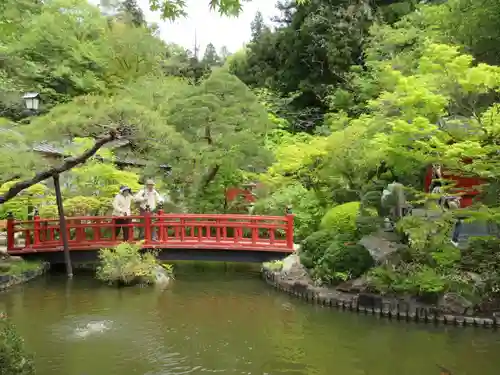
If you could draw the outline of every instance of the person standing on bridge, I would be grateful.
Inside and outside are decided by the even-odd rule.
[[[148,208],[150,212],[156,212],[157,208],[163,204],[164,200],[160,194],[156,190],[154,180],[148,179],[145,184],[145,188],[141,189],[134,197],[134,201],[138,203],[140,211],[140,215],[143,216]],[[140,228],[140,238],[142,239],[144,236],[144,228]],[[157,232],[153,231],[153,240],[156,240],[156,233]]]
[[[115,197],[113,203],[113,216],[120,217],[115,220],[115,237],[117,238],[121,230],[123,233],[123,240],[128,242],[129,236],[129,227],[123,225],[128,225],[131,221],[126,217],[131,215],[131,211],[132,193],[130,188],[126,186],[121,186],[119,193]]]

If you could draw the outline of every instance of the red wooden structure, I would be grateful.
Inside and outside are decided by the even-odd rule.
[[[237,187],[233,187],[226,190],[226,199],[229,203],[237,198],[241,197],[248,203],[255,202],[256,198],[254,194],[254,190],[259,186],[255,183],[244,184],[241,188]]]
[[[441,172],[444,179],[452,181],[454,184],[453,190],[456,194],[461,196],[461,206],[462,208],[470,206],[473,202],[474,198],[480,193],[478,187],[486,182],[477,177],[467,177],[455,175],[449,172],[444,169],[443,168]],[[430,193],[429,189],[432,181],[433,175],[433,171],[432,166],[429,166],[426,173],[425,180],[424,184],[426,192]]]
[[[165,214],[161,211],[156,214],[147,213],[143,216],[129,216],[130,223],[121,226],[129,232],[129,241],[138,241],[140,231],[144,234],[144,248],[167,249],[192,249],[250,251],[261,251],[288,254],[294,252],[293,231],[293,215],[279,216],[269,216],[202,214]],[[7,223],[7,250],[10,255],[17,255],[63,251],[58,219],[42,219],[36,216],[34,220],[22,221],[9,219]],[[112,247],[123,241],[115,236],[116,217],[67,217],[67,228],[70,251],[87,250],[95,250]],[[16,233],[20,233],[24,241],[22,245],[16,244]]]

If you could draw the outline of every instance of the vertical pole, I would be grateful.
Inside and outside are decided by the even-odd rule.
[[[34,225],[33,244],[33,245],[37,245],[41,242],[40,239],[40,219],[39,214],[37,209],[35,208],[33,213]]]
[[[287,248],[294,250],[294,216],[292,213],[292,207],[287,205],[286,210],[286,224],[287,228],[286,235],[286,244]]]
[[[7,219],[7,250],[13,250],[15,246],[15,231],[14,233],[15,228],[14,217],[12,212],[8,212]]]
[[[161,242],[164,240],[164,236],[165,228],[163,223],[164,221],[163,215],[164,213],[162,209],[159,209],[157,213],[157,225],[158,223],[157,232],[157,240]],[[167,236],[168,238],[168,234],[167,232]]]
[[[58,209],[59,219],[60,235],[62,240],[66,267],[67,274],[68,278],[72,278],[73,274],[71,261],[68,242],[68,236],[64,211],[60,186],[59,174],[54,174],[53,177],[54,185],[55,189],[56,199]]]
[[[149,205],[147,205],[144,214],[144,234],[145,242],[148,243],[150,242],[152,238],[151,225],[151,213]]]

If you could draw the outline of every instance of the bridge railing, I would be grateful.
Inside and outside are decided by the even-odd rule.
[[[159,210],[158,214],[147,213],[143,216],[137,215],[119,218],[110,216],[96,217],[67,217],[66,221],[69,249],[92,249],[113,246],[127,238],[130,241],[144,240],[145,247],[200,248],[215,248],[235,249],[242,248],[293,251],[293,215],[279,216],[267,216],[216,214],[165,214]],[[36,216],[34,219],[24,221],[9,219],[7,223],[7,249],[9,253],[29,251],[60,251],[62,244],[59,219],[43,219]],[[128,219],[125,223],[117,222],[117,219]]]

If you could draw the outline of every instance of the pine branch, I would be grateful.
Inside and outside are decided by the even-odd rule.
[[[33,178],[21,181],[15,184],[4,194],[0,198],[0,205],[10,200],[15,197],[24,190],[53,176],[62,173],[71,169],[78,165],[85,163],[90,158],[96,154],[98,150],[108,143],[116,139],[116,131],[101,137],[96,140],[93,146],[80,155],[78,156],[68,158],[60,165],[35,174]]]

